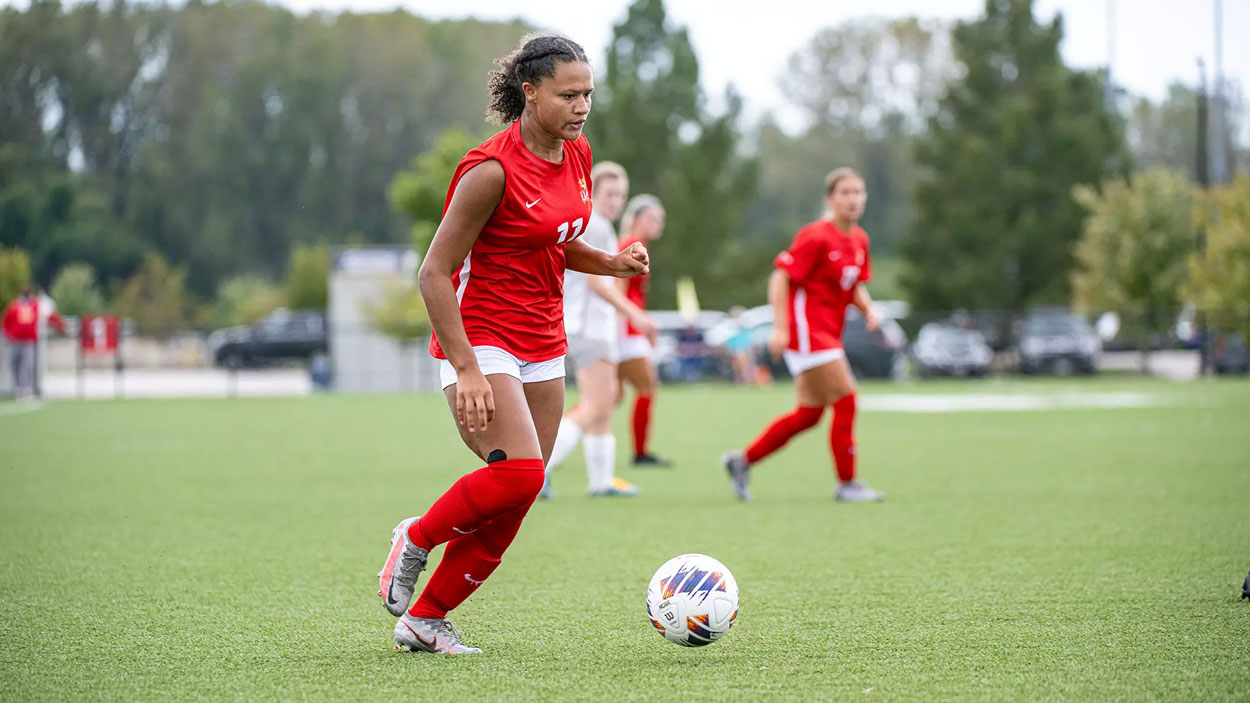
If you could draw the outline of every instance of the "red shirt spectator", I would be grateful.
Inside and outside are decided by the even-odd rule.
[[[6,307],[3,316],[3,329],[6,337],[15,342],[34,342],[38,340],[39,298],[28,289]],[[64,334],[66,328],[64,320],[54,308],[47,318],[48,323]]]

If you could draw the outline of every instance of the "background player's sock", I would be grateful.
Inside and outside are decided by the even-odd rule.
[[[422,618],[443,618],[472,594],[497,568],[505,551],[514,539],[530,506],[529,504],[500,516],[480,528],[476,533],[455,538],[446,545],[440,562],[417,600],[409,610],[410,616]]]
[[[856,471],[856,449],[853,432],[857,405],[857,397],[855,393],[851,393],[835,402],[833,406],[833,416],[829,439],[838,478],[843,483],[854,480]]]
[[[633,412],[632,423],[635,456],[641,456],[647,454],[648,435],[651,418],[652,397],[639,395],[636,399]]]
[[[408,535],[413,543],[427,550],[465,534],[470,534],[496,517],[531,504],[542,487],[544,474],[542,459],[509,459],[495,462],[462,477],[450,488],[416,521],[409,526]]]
[[[592,493],[607,491],[613,484],[616,447],[616,437],[612,434],[586,435],[583,441],[583,447],[588,479],[588,491]]]
[[[583,434],[581,429],[578,425],[567,418],[562,418],[558,430],[551,456],[547,463],[547,472],[552,471],[565,461],[576,447]]]
[[[798,406],[791,412],[777,417],[745,450],[744,455],[749,465],[753,464],[763,459],[783,446],[795,435],[817,424],[822,416],[824,408]]]

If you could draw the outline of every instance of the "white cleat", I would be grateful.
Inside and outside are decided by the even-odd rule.
[[[856,481],[852,480],[844,483],[840,483],[834,495],[835,501],[848,502],[879,502],[884,500],[884,494],[880,492],[863,485]]]
[[[397,617],[402,615],[408,610],[419,574],[425,569],[428,557],[428,551],[412,543],[407,534],[409,526],[419,518],[413,517],[402,521],[394,528],[387,560],[379,574],[379,589],[378,594],[383,600],[384,605],[391,614]]]
[[[746,501],[752,500],[752,495],[749,489],[749,466],[743,453],[739,451],[735,451],[725,454],[722,458],[722,463],[731,479],[731,485],[734,493],[739,500]]]
[[[482,654],[482,649],[467,646],[462,642],[458,633],[450,622],[445,619],[416,618],[404,613],[394,628],[395,648],[402,651],[413,652],[423,652],[443,654]]]

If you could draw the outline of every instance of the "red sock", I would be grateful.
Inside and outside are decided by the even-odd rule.
[[[851,393],[833,403],[833,418],[830,433],[830,445],[839,481],[846,482],[854,479],[856,472],[856,447],[853,433],[855,416],[857,407],[856,394]]]
[[[795,435],[810,428],[818,423],[823,413],[824,407],[808,407],[798,406],[791,412],[777,417],[755,440],[744,452],[748,464],[753,464],[763,459],[783,446]]]
[[[542,486],[544,475],[544,462],[540,459],[512,459],[495,462],[462,477],[450,488],[416,521],[408,528],[408,534],[413,543],[428,550],[437,545],[474,532],[496,517],[528,505],[534,500]]]
[[[632,420],[634,443],[634,452],[636,456],[647,454],[648,437],[651,418],[652,397],[639,395],[635,402]]]
[[[445,547],[442,559],[409,612],[411,616],[421,618],[443,618],[476,591],[500,564],[503,553],[514,539],[530,506],[530,504],[499,517],[479,528],[477,532],[452,539]]]

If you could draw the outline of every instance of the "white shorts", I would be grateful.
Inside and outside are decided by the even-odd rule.
[[[527,362],[519,359],[503,349],[493,346],[481,345],[473,347],[480,371],[485,376],[496,374],[505,374],[518,379],[523,383],[534,383],[565,378],[564,356],[541,362]],[[441,385],[444,389],[456,383],[457,377],[456,371],[449,361],[442,359],[439,364]]]
[[[783,352],[784,361],[792,377],[796,377],[805,371],[824,365],[845,356],[844,350],[839,348],[810,352],[799,352],[788,350]]]
[[[569,336],[567,358],[573,362],[574,367],[578,370],[586,368],[601,360],[615,365],[618,361],[617,340],[601,340],[578,336]]]
[[[622,362],[639,358],[650,358],[653,348],[647,337],[639,335],[625,335],[620,338],[619,351],[619,360]]]

